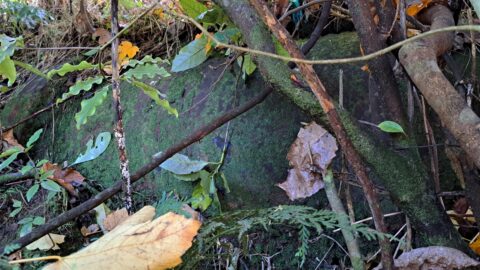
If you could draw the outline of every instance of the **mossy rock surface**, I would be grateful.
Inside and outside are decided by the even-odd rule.
[[[127,149],[131,173],[135,171],[150,160],[155,153],[166,149],[206,123],[230,109],[249,100],[264,89],[265,85],[258,72],[243,82],[237,65],[230,67],[223,73],[225,58],[213,58],[196,68],[159,81],[148,82],[156,85],[159,90],[167,95],[170,102],[180,113],[178,119],[170,115],[139,90],[125,83],[121,93]],[[287,152],[303,122],[310,122],[311,118],[278,93],[273,93],[261,104],[231,122],[228,128],[228,141],[230,145],[222,171],[227,177],[231,192],[221,195],[224,207],[228,209],[263,207],[289,202],[287,196],[275,184],[284,180],[288,170]],[[74,116],[79,109],[80,97],[59,105],[53,112],[45,113],[14,130],[23,143],[37,128],[44,128],[43,136],[34,148],[33,157],[37,159],[47,158],[58,163],[73,162],[77,156],[85,151],[88,140],[93,139],[102,131],[113,132],[113,111],[111,99],[107,99],[80,130],[76,130]],[[28,85],[13,98],[9,102],[0,114],[0,119],[6,127],[53,101],[55,97],[66,91],[63,79],[59,79],[54,91],[38,83]],[[336,65],[316,67],[320,77],[335,97],[338,92],[338,74],[340,67],[344,72],[345,105],[352,107],[368,95],[365,85],[366,75],[360,69],[360,65]],[[83,175],[105,187],[110,186],[120,178],[116,145],[113,137],[107,151],[95,160],[75,166]],[[181,196],[190,197],[193,183],[180,181],[167,172],[157,169],[135,185],[135,191],[141,193],[141,197],[158,199],[164,191],[177,191]],[[323,37],[312,52],[317,59],[357,55],[359,50],[358,40],[353,32]],[[209,161],[219,161],[227,131],[227,124],[182,152],[191,158]]]

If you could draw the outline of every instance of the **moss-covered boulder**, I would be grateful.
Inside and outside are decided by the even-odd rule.
[[[238,66],[225,68],[225,58],[213,58],[197,68],[182,73],[174,74],[170,78],[152,82],[163,93],[167,95],[170,102],[180,113],[178,119],[168,114],[141,91],[127,84],[122,84],[122,100],[128,157],[130,161],[130,168],[133,172],[149,161],[152,155],[167,148],[206,123],[230,109],[245,102],[264,89],[265,83],[257,73],[243,81]],[[260,105],[212,133],[201,141],[187,148],[183,153],[194,159],[219,161],[225,140],[230,144],[222,170],[227,177],[231,192],[221,196],[226,208],[263,207],[287,202],[288,198],[275,184],[285,179],[288,166],[286,154],[302,123],[313,120],[278,93],[273,93]],[[74,115],[79,109],[81,98],[76,98],[58,106],[53,112],[47,112],[16,128],[14,133],[24,142],[35,129],[44,128],[43,137],[34,148],[34,159],[47,158],[57,163],[73,162],[77,156],[85,150],[85,144],[101,132],[112,131],[114,125],[111,99],[104,102],[80,130],[76,130]],[[65,91],[65,79],[59,79],[54,86],[46,85],[44,81],[38,79],[33,83],[29,83],[11,99],[0,114],[2,125],[8,126],[53,101],[54,97]],[[334,96],[338,95],[338,79],[339,69],[343,69],[345,105],[354,109],[358,106],[365,108],[360,101],[366,101],[366,77],[358,65],[316,67],[320,76]],[[113,139],[106,152],[93,161],[75,166],[83,175],[107,188],[119,178],[118,153]],[[144,180],[135,185],[135,189],[141,196],[156,199],[165,191],[177,191],[181,196],[190,197],[193,183],[180,181],[167,172],[158,169],[146,176]],[[354,33],[325,36],[320,40],[313,52],[315,58],[326,58],[357,55],[359,50],[358,41]]]

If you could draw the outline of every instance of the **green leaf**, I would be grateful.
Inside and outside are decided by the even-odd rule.
[[[25,224],[21,227],[19,235],[21,236],[19,237],[21,237],[31,232],[33,227],[33,224],[31,223],[27,223]]]
[[[90,91],[93,87],[94,84],[100,84],[104,81],[102,76],[96,76],[94,77],[90,77],[84,80],[77,81],[74,85],[70,87],[68,92],[63,94],[61,98],[57,99],[56,103],[57,105],[62,102],[64,101],[68,98],[72,96],[78,95],[82,90],[86,91]]]
[[[122,76],[130,80],[134,78],[140,80],[145,76],[149,77],[151,79],[155,78],[158,75],[163,77],[164,78],[171,76],[170,73],[168,73],[164,67],[160,67],[156,64],[147,63],[142,65],[137,65],[136,67],[125,72]]]
[[[190,69],[199,65],[204,62],[207,58],[206,46],[208,41],[203,35],[201,38],[194,40],[181,49],[174,59],[172,63],[172,72],[178,72]]]
[[[80,129],[80,126],[86,123],[87,123],[87,118],[94,115],[98,106],[101,105],[106,98],[108,93],[109,87],[108,85],[107,85],[97,92],[95,94],[92,98],[84,100],[81,103],[81,111],[75,114],[76,126],[77,129]]]
[[[179,0],[180,4],[184,11],[189,17],[193,18],[197,18],[199,15],[208,10],[207,7],[195,0]]]
[[[53,170],[44,171],[42,168],[40,171],[40,174],[39,179],[45,181],[50,177],[52,177],[53,176],[55,171]]]
[[[210,194],[211,193],[210,190],[211,184],[213,181],[213,179],[212,174],[204,170],[203,169],[200,173],[200,178],[201,178],[200,182],[200,186],[203,188],[203,192],[206,194]]]
[[[24,218],[18,221],[17,223],[22,225],[25,224],[32,223],[33,221],[33,217],[27,217],[25,218]]]
[[[245,55],[238,58],[237,57],[237,62],[242,68],[243,75],[243,79],[245,79],[246,75],[250,75],[256,70],[256,66],[252,60],[251,55],[249,54],[245,54]]]
[[[69,63],[64,64],[61,68],[57,69],[50,70],[47,74],[47,76],[50,80],[54,75],[64,76],[66,74],[71,72],[84,70],[89,69],[97,68],[99,66],[90,63],[86,61],[81,61],[80,63],[76,65],[72,65]]]
[[[29,171],[33,169],[33,166],[29,165],[25,165],[25,167],[24,165],[20,171],[22,174],[23,175],[24,175],[29,172]]]
[[[95,146],[93,146],[93,141],[91,138],[87,143],[87,149],[84,154],[80,154],[77,158],[70,166],[81,163],[89,161],[95,159],[103,153],[107,148],[110,142],[111,138],[111,134],[108,132],[101,132],[97,137],[95,141]]]
[[[132,0],[119,0],[119,1],[120,6],[124,7],[127,11],[128,10],[135,8],[136,6],[135,2]]]
[[[18,200],[13,199],[13,207],[17,208],[22,207],[22,202]]]
[[[175,178],[179,179],[179,180],[192,182],[197,180],[200,179],[200,172],[194,172],[196,173],[187,174],[183,175],[173,174]]]
[[[201,171],[206,165],[210,164],[209,162],[198,160],[190,160],[189,157],[181,154],[175,154],[175,155],[163,162],[160,166],[161,168],[171,172],[178,175],[186,175]]]
[[[17,153],[12,154],[9,158],[3,161],[0,165],[0,171],[1,171],[10,165],[17,157],[20,152],[15,152]]]
[[[43,129],[40,129],[36,131],[29,139],[26,146],[28,150],[29,149],[33,146],[33,145],[39,138],[43,131]],[[28,151],[27,149],[26,151]]]
[[[16,48],[19,47],[19,48],[23,47],[23,38],[19,37],[17,38],[13,38],[8,36],[4,34],[0,34],[0,62],[3,62],[5,58],[12,56]]]
[[[200,14],[196,17],[200,23],[202,23],[204,27],[208,28],[210,26],[227,24],[228,25],[233,25],[233,24],[226,15],[223,10],[218,6],[214,6],[213,8],[205,11]]]
[[[99,51],[99,49],[92,49],[82,54],[88,57],[90,57],[98,53]]]
[[[0,64],[0,76],[4,77],[4,78],[8,79],[8,84],[6,84],[10,87],[15,82],[17,74],[14,62],[11,60],[9,56],[6,56]]]
[[[21,67],[22,68],[38,76],[48,80],[49,79],[46,74],[45,75],[42,71],[27,63],[22,62],[17,60],[13,60],[14,64]]]
[[[403,129],[398,123],[391,121],[385,121],[379,124],[378,123],[378,128],[383,131],[389,133],[401,133],[405,134],[404,130]]]
[[[197,184],[194,189],[192,193],[191,203],[193,208],[196,209],[200,209],[204,211],[211,205],[212,201],[208,193],[205,193],[201,185]]]
[[[241,33],[238,28],[234,27],[231,27],[215,33],[214,36],[218,41],[225,43],[235,43],[239,41],[241,37]]]
[[[17,154],[21,152],[22,152],[22,148],[18,147],[20,146],[15,146],[13,147],[12,147],[8,149],[0,154],[0,158],[5,158],[17,153]]]
[[[35,184],[27,191],[26,196],[27,202],[30,202],[33,197],[35,196],[39,189],[40,185],[39,184]]]
[[[22,209],[21,205],[20,207],[14,209],[9,215],[9,217],[13,218],[14,217],[22,210]]]
[[[169,60],[165,60],[159,57],[154,58],[150,55],[146,55],[143,59],[139,60],[135,59],[130,59],[127,65],[125,66],[130,67],[134,67],[138,65],[143,65],[148,63],[155,64],[169,64]]]
[[[7,255],[11,253],[16,250],[21,248],[20,244],[16,243],[12,244],[9,244],[4,247],[3,255]]]
[[[41,182],[41,187],[47,190],[55,192],[59,192],[61,191],[61,187],[55,182],[51,180],[46,180]]]
[[[47,200],[47,202],[51,200],[53,198],[54,198],[57,193],[57,192],[52,191],[48,191],[47,196],[46,202]]]
[[[32,222],[35,225],[41,225],[45,223],[45,218],[40,216],[35,216]]]
[[[169,102],[165,99],[160,98],[160,96],[158,90],[151,86],[142,82],[134,80],[130,82],[135,86],[141,89],[147,95],[151,98],[159,105],[165,109],[168,113],[174,115],[178,118],[178,112],[175,108],[171,107]]]
[[[38,168],[39,168],[48,162],[50,162],[48,160],[44,159],[42,160],[41,160],[38,162],[37,163],[35,166]]]

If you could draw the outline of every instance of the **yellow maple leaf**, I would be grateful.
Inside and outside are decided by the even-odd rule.
[[[111,231],[87,247],[56,262],[46,266],[43,270],[66,269],[102,269],[106,270],[111,269],[150,269],[155,270],[172,268],[180,264],[183,253],[191,247],[192,241],[201,225],[200,221],[192,219],[188,219],[183,216],[176,214],[170,212],[152,221],[155,214],[155,208],[151,206],[146,206],[139,211],[125,220]]]
[[[138,47],[133,45],[131,42],[127,41],[122,41],[120,45],[119,46],[119,53],[118,57],[120,62],[127,58],[131,59],[132,58],[139,52],[139,48]]]

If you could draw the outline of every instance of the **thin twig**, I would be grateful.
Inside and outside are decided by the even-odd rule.
[[[126,149],[126,140],[123,125],[123,114],[121,104],[121,92],[119,74],[120,67],[118,61],[118,51],[119,41],[116,37],[118,36],[118,0],[111,0],[111,22],[112,28],[111,33],[113,37],[111,53],[112,71],[112,88],[113,106],[115,110],[115,125],[114,132],[117,143],[119,154],[121,177],[123,185],[122,186],[125,198],[124,199],[125,207],[129,215],[133,214],[133,208],[132,191],[131,178],[129,168],[129,162]]]

